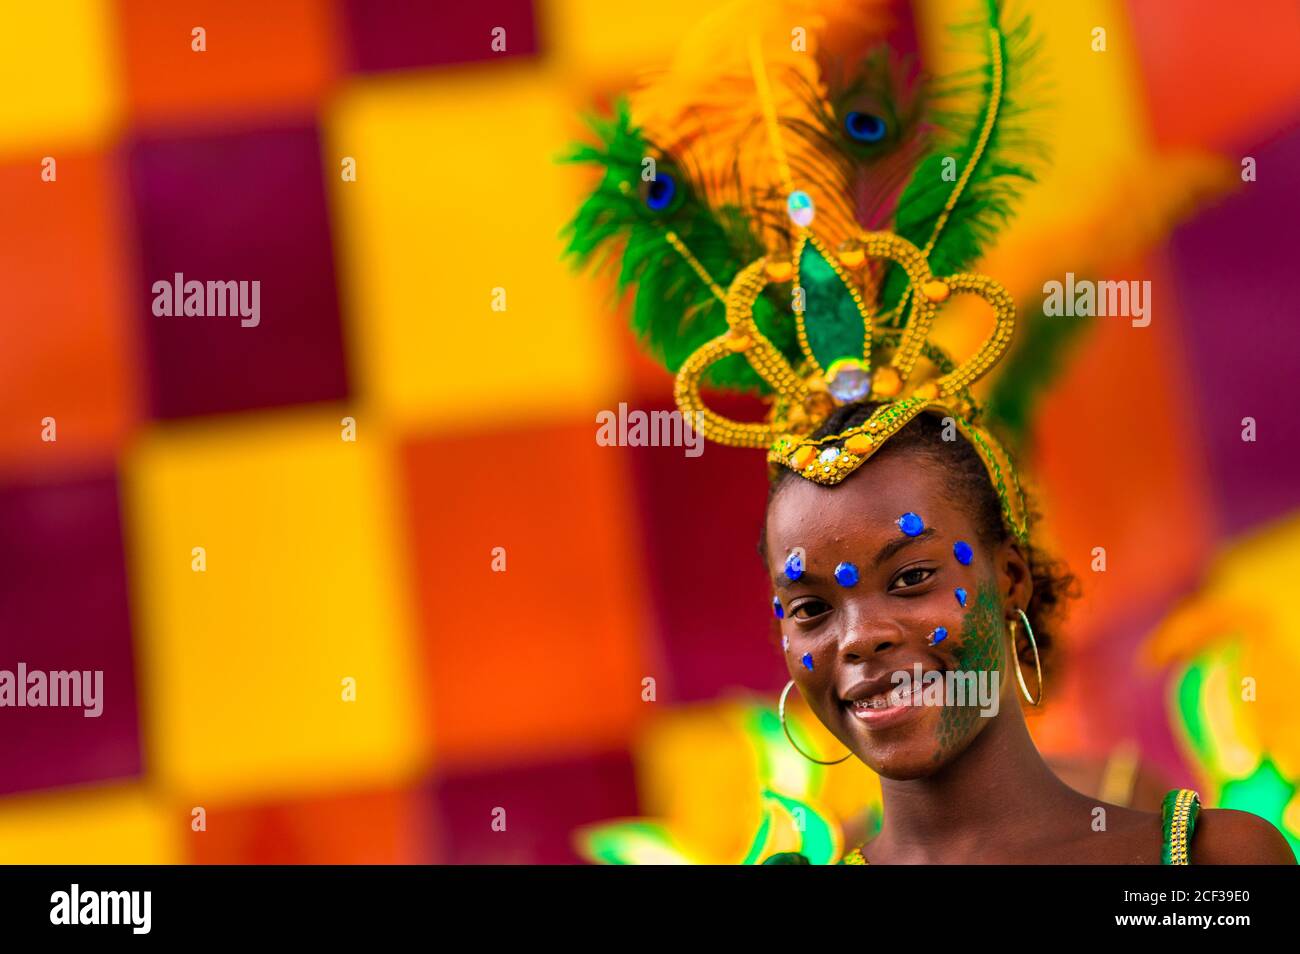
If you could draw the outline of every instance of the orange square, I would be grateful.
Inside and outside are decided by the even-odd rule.
[[[1158,259],[1106,277],[1117,279],[1150,279],[1158,301],[1164,302],[1147,327],[1135,328],[1127,317],[1039,318],[1048,321],[1093,321],[1086,343],[1072,357],[1068,370],[1042,402],[1034,430],[1038,502],[1053,540],[1045,541],[1079,578],[1083,598],[1071,606],[1070,633],[1077,645],[1154,600],[1166,599],[1195,579],[1211,549],[1217,530],[1213,503],[1208,494],[1203,447],[1185,370],[1172,279]],[[1093,570],[1094,548],[1105,549],[1105,571]]]
[[[438,764],[487,762],[626,744],[637,721],[652,703],[642,702],[642,679],[652,674],[644,660],[645,611],[629,518],[632,507],[618,448],[597,446],[594,414],[590,425],[414,441],[404,448],[411,544],[435,754]]]
[[[1128,9],[1155,140],[1161,146],[1197,146],[1224,149],[1235,157],[1234,146],[1266,140],[1274,130],[1289,124],[1300,103],[1300,7],[1292,0],[1256,0],[1246,8],[1223,0],[1183,0],[1174,16],[1168,5],[1154,0],[1131,0]]]
[[[116,191],[118,173],[109,157],[93,154],[53,155],[55,181],[42,181],[42,163],[36,158],[0,167],[0,208],[4,209],[5,225],[0,231],[0,286],[6,290],[5,319],[0,324],[0,429],[0,466],[6,470],[55,467],[112,459],[138,418],[139,398],[136,383],[134,299],[121,250],[127,238]],[[53,442],[42,440],[45,418],[53,418]]]
[[[333,4],[312,0],[200,0],[183,3],[159,3],[155,0],[119,0],[118,8],[127,99],[132,114],[138,121],[183,117],[208,118],[214,110],[235,110],[242,116],[258,108],[272,110],[297,107],[312,110],[339,74],[339,44]],[[204,52],[194,51],[196,28],[202,28]]]

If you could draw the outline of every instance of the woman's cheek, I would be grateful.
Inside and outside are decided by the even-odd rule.
[[[813,637],[797,632],[783,634],[783,642],[789,670],[799,688],[809,690],[820,688],[833,671],[835,640]]]
[[[961,641],[956,653],[959,668],[971,671],[1001,671],[1005,631],[1001,613],[1001,603],[995,585],[987,582],[980,585],[975,595],[971,597],[961,625]]]

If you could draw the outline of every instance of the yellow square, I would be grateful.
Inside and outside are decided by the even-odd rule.
[[[9,152],[36,147],[58,158],[58,148],[70,145],[93,145],[104,139],[117,122],[121,105],[121,91],[115,57],[116,29],[106,0],[45,0],[39,3],[5,3],[3,27],[0,31],[0,88],[6,91],[0,98],[0,151]]]
[[[359,393],[388,416],[407,422],[461,416],[547,419],[607,405],[619,372],[611,309],[599,305],[609,286],[575,274],[562,257],[561,229],[573,215],[590,180],[579,170],[555,160],[582,131],[577,102],[564,94],[558,75],[546,66],[504,63],[481,69],[359,80],[334,105],[326,117],[326,166],[331,189],[346,324],[359,364]],[[355,158],[356,182],[343,181],[343,161]]]
[[[181,862],[181,836],[188,831],[188,813],[163,804],[145,785],[128,784],[32,794],[0,799],[0,864],[175,864]]]
[[[1020,236],[1034,236],[1040,243],[1045,230],[1057,229],[1093,208],[1115,175],[1150,153],[1150,135],[1144,114],[1140,66],[1123,0],[1084,0],[1068,3],[1017,5],[1012,17],[1028,13],[1033,33],[1040,45],[1032,74],[1021,77],[1021,85],[1029,88],[1021,102],[1036,108],[1027,123],[1034,137],[1047,147],[1051,160],[1038,163],[1037,182],[1025,190],[1010,231],[1000,242],[1006,248]],[[926,0],[917,8],[926,62],[940,75],[971,65],[986,54],[967,43],[954,44],[947,29],[954,21],[952,4],[943,0]]]
[[[307,793],[338,784],[357,786],[407,780],[419,771],[424,745],[416,708],[415,649],[402,591],[405,578],[395,524],[394,499],[399,487],[385,441],[363,420],[357,422],[357,441],[343,441],[342,414],[321,411],[183,425],[156,431],[132,451],[124,467],[127,536],[142,686],[147,771],[168,790],[198,798]],[[355,680],[355,701],[346,700],[346,679]]]
[[[715,11],[734,5],[725,0],[663,0],[636,17],[634,25],[606,0],[553,0],[536,6],[549,56],[565,66],[566,72],[580,78],[590,86],[628,88],[642,71],[658,70],[667,67],[687,35]]]

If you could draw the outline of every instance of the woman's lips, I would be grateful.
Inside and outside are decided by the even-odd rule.
[[[874,696],[870,699],[859,702],[845,702],[846,706],[853,716],[870,728],[877,729],[895,725],[917,715],[922,709],[921,701],[922,683],[914,682],[907,687],[898,687],[887,694]]]

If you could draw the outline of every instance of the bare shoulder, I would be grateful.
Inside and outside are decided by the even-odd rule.
[[[1191,842],[1191,863],[1196,864],[1256,864],[1295,865],[1296,858],[1287,840],[1272,824],[1260,817],[1247,812],[1229,809],[1205,809],[1198,814]]]

